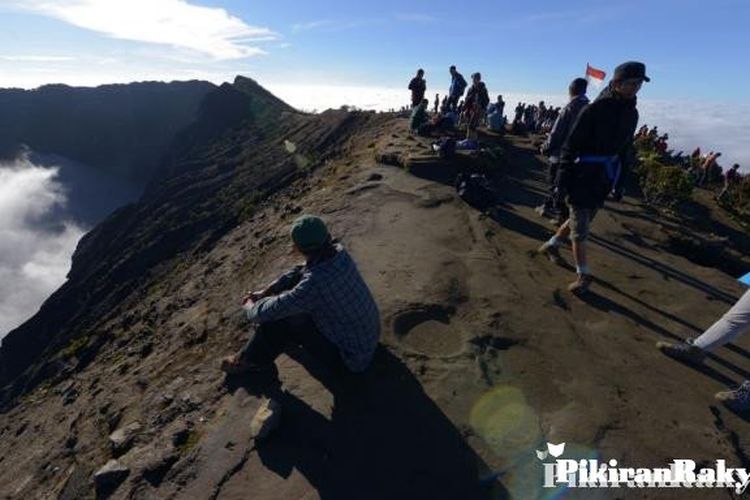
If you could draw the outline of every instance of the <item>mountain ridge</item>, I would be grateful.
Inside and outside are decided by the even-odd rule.
[[[61,84],[46,85],[33,90],[0,89],[0,157],[13,159],[20,146],[24,145],[39,153],[56,154],[100,169],[143,188],[149,181],[175,134],[193,121],[199,105],[205,95],[215,87],[212,83],[196,80],[181,82],[139,82],[88,87],[72,87]]]
[[[698,266],[675,240],[688,237],[711,242],[710,226],[726,226],[724,248],[746,264],[745,243],[731,238],[736,228],[698,194],[699,216],[682,218],[653,209],[635,195],[607,204],[594,225],[590,258],[598,276],[589,299],[579,300],[562,291],[574,274],[569,266],[557,266],[530,252],[553,233],[534,211],[545,191],[544,170],[532,137],[482,134],[490,151],[442,160],[431,152],[429,140],[409,134],[407,120],[391,114],[334,111],[310,116],[282,110],[280,119],[260,124],[242,119],[198,147],[187,149],[136,205],[122,209],[81,242],[66,299],[78,312],[49,319],[59,331],[39,339],[50,343],[4,393],[0,429],[0,492],[12,495],[90,498],[98,495],[91,476],[112,458],[129,472],[109,494],[114,498],[266,498],[531,498],[546,496],[535,451],[546,442],[566,442],[566,458],[612,457],[629,466],[663,465],[677,456],[706,462],[721,457],[747,467],[747,420],[711,403],[711,393],[742,376],[750,347],[745,339],[721,354],[702,372],[664,358],[653,346],[656,339],[682,339],[707,327],[743,290],[730,271],[715,263]],[[264,285],[298,260],[289,250],[288,225],[302,212],[320,213],[354,258],[382,309],[382,344],[362,386],[351,388],[293,349],[277,361],[280,383],[271,393],[284,409],[281,425],[265,442],[252,432],[249,420],[262,404],[269,383],[264,377],[224,378],[217,360],[241,346],[249,331],[237,318],[237,300],[247,288]],[[457,197],[452,181],[458,171],[486,173],[502,202],[483,214]],[[122,448],[112,448],[110,434],[139,427]],[[665,496],[684,499],[676,489]],[[63,325],[85,325],[81,332]]]

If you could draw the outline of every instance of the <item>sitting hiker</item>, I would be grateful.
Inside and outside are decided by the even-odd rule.
[[[730,342],[737,337],[750,331],[750,290],[748,290],[726,313],[707,330],[698,337],[681,344],[677,344],[664,341],[657,342],[657,346],[663,353],[672,358],[693,365],[701,365],[707,354]],[[718,392],[714,397],[735,411],[744,411],[750,409],[750,380],[745,380],[737,389]]]
[[[410,121],[410,131],[423,135],[430,132],[431,127],[429,120],[429,116],[427,111],[428,105],[428,99],[423,99],[412,111]]]
[[[618,66],[615,70],[613,79],[593,103],[585,107],[581,112],[561,150],[559,181],[559,189],[566,193],[570,212],[570,217],[550,240],[537,250],[556,262],[560,261],[558,247],[564,238],[571,237],[573,254],[576,265],[577,280],[567,288],[575,294],[586,292],[593,280],[588,264],[586,244],[591,223],[608,195],[613,192],[617,198],[621,197],[622,176],[621,170],[634,160],[633,140],[638,120],[638,112],[636,108],[636,96],[644,81],[650,81],[645,72],[645,65],[638,62],[627,62]]]
[[[576,78],[570,84],[568,89],[570,100],[555,122],[541,150],[542,154],[548,157],[548,172],[549,194],[542,205],[535,210],[543,216],[547,216],[550,210],[560,210],[560,223],[564,222],[568,215],[564,201],[560,199],[558,185],[558,173],[559,159],[562,146],[569,134],[579,114],[589,102],[586,93],[588,81],[583,78]]]
[[[505,123],[504,116],[504,109],[505,103],[502,98],[502,95],[498,95],[497,101],[489,105],[487,117],[488,128],[493,131],[503,131]]]
[[[488,126],[489,130],[496,132],[501,132],[504,128],[504,116],[495,109],[493,111],[488,114],[487,118]]]
[[[271,368],[276,357],[290,345],[300,345],[326,364],[343,362],[343,366],[352,372],[362,372],[368,367],[376,350],[380,334],[380,319],[377,305],[351,257],[343,247],[332,239],[323,221],[318,217],[306,215],[297,219],[292,225],[291,236],[295,249],[305,257],[305,264],[297,266],[261,291],[250,293],[243,300],[243,308],[249,321],[259,324],[254,334],[240,352],[223,360],[222,368],[225,372],[234,374]]]
[[[452,111],[447,111],[447,112],[440,114],[434,116],[431,121],[431,131],[445,132],[449,132],[455,127],[457,118],[456,113]],[[422,130],[424,131],[424,126]]]

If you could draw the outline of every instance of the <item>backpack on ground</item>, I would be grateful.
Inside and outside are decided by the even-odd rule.
[[[441,159],[447,159],[451,158],[455,155],[456,147],[456,142],[454,138],[448,137],[442,137],[433,144],[433,150],[436,151]]]
[[[468,204],[480,210],[486,210],[496,204],[496,196],[490,185],[488,180],[483,174],[472,174],[462,173],[457,176],[455,186],[458,195]]]

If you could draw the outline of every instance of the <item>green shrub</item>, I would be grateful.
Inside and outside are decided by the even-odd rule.
[[[694,185],[690,175],[680,167],[663,165],[651,153],[640,157],[640,163],[637,169],[640,184],[645,200],[649,203],[669,208],[673,208],[691,199],[692,192]]]
[[[90,339],[88,336],[85,335],[80,337],[73,339],[65,348],[61,350],[61,354],[63,358],[77,357],[81,350],[88,346]]]

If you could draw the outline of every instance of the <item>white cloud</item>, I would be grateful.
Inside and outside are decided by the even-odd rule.
[[[197,6],[182,0],[26,0],[13,3],[16,8],[56,18],[76,26],[104,34],[113,38],[168,45],[180,48],[186,48],[219,59],[232,59],[248,57],[265,53],[262,49],[247,44],[276,39],[277,35],[267,28],[248,25],[241,19],[230,14],[222,8]]]
[[[399,13],[394,16],[398,21],[426,24],[436,23],[438,20],[437,18],[431,15],[420,13]]]
[[[743,170],[750,171],[750,140],[750,105],[691,101],[639,99],[640,123],[657,124],[659,129],[670,134],[670,147],[676,151],[683,150],[690,153],[697,145],[706,151],[710,150],[723,151],[723,165],[730,165],[736,162],[743,166]],[[409,103],[409,91],[398,88],[350,86],[308,85],[280,84],[262,82],[264,86],[296,108],[308,111],[338,108],[343,105],[352,105],[362,109],[385,111],[399,108]],[[502,93],[506,102],[506,115],[511,113],[518,102],[537,103],[541,100],[556,106],[565,105],[566,97],[562,95],[529,94],[514,92],[504,92],[491,89],[490,96],[494,100],[497,94]],[[443,97],[446,88],[428,89],[427,95],[431,105],[436,91]]]
[[[69,222],[50,224],[49,219],[50,213],[66,205],[66,195],[61,185],[56,181],[57,169],[35,166],[25,159],[20,159],[13,163],[0,164],[0,337],[19,325],[35,313],[46,298],[65,281],[73,251],[84,230],[76,224]]]
[[[330,26],[334,24],[334,22],[330,20],[317,20],[303,23],[297,23],[292,25],[292,31],[296,33],[304,31],[315,30],[313,29]]]
[[[6,61],[17,62],[54,62],[71,61],[76,58],[69,56],[38,55],[0,55],[0,60]]]

